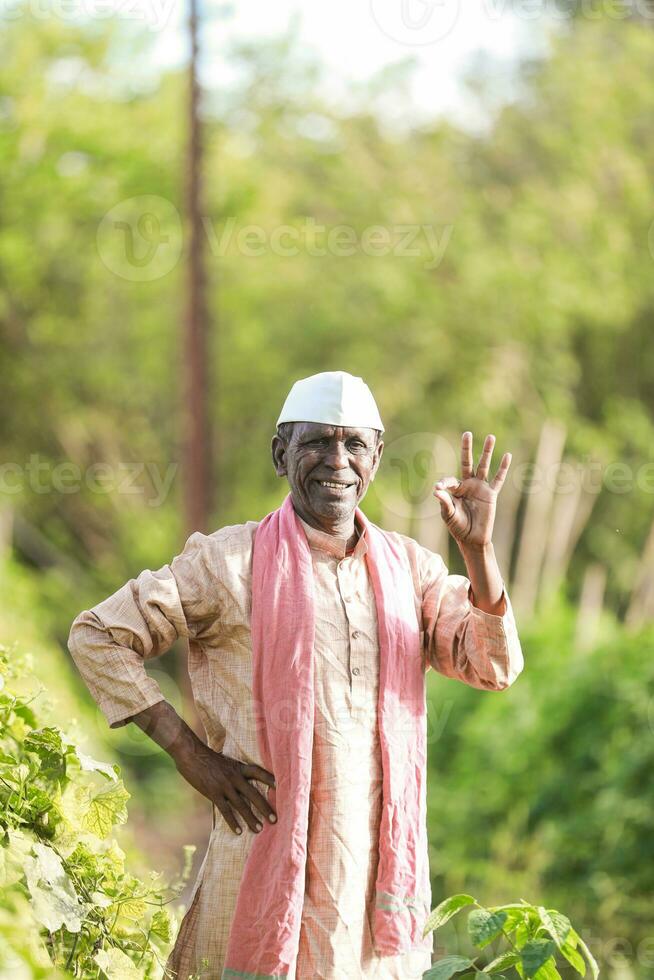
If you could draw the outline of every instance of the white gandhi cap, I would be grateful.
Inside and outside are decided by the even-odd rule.
[[[377,406],[371,391],[362,379],[340,371],[320,373],[295,382],[287,397],[276,425],[286,422],[305,421],[349,427],[370,428],[384,430]]]

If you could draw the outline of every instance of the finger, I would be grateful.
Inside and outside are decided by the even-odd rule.
[[[488,434],[485,440],[482,452],[480,456],[479,462],[476,473],[476,477],[483,480],[487,479],[494,445],[495,443],[495,436],[491,434]]]
[[[461,463],[462,479],[466,479],[473,476],[473,459],[472,455],[473,435],[471,431],[467,431],[462,434],[461,451]]]
[[[241,773],[246,779],[255,779],[266,783],[273,788],[276,787],[274,775],[262,767],[255,764],[247,764],[242,766]]]
[[[448,520],[455,515],[456,509],[451,497],[445,490],[434,490],[433,495],[438,499],[441,506],[441,514],[444,520]]]
[[[214,804],[221,814],[230,828],[233,832],[240,835],[242,832],[242,828],[236,819],[230,806],[225,799],[213,800]]]
[[[238,790],[261,814],[264,818],[268,819],[270,823],[275,823],[277,819],[275,812],[266,798],[252,785],[244,778],[238,786]]]
[[[257,834],[262,828],[262,824],[257,816],[252,811],[245,797],[239,791],[235,783],[231,783],[226,792],[227,799],[233,810],[243,818],[249,829]]]
[[[491,488],[499,492],[505,480],[511,461],[512,457],[511,453],[505,453],[502,458],[499,468],[491,484]]]
[[[453,495],[457,491],[462,482],[455,477],[451,476],[449,477],[445,477],[441,479],[434,484],[434,488],[440,490],[449,490]]]

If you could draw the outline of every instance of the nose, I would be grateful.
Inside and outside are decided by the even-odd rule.
[[[349,468],[349,462],[344,443],[340,442],[336,442],[330,446],[329,452],[325,458],[325,464],[334,470],[339,470]]]

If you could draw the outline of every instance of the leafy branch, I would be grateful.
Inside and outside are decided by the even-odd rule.
[[[533,905],[525,901],[498,906],[484,907],[470,894],[457,894],[444,900],[429,915],[423,931],[424,936],[444,925],[464,908],[468,909],[468,932],[471,944],[481,951],[496,940],[503,939],[509,947],[491,960],[480,965],[473,958],[456,955],[445,956],[424,973],[423,980],[448,980],[457,974],[462,974],[459,980],[507,980],[505,971],[514,970],[522,980],[562,980],[557,965],[557,955],[562,956],[584,978],[588,964],[593,980],[598,980],[599,968],[587,945],[573,928],[568,918],[556,910]]]

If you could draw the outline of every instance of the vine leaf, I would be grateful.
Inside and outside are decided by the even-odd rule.
[[[119,767],[115,764],[104,763],[93,759],[78,748],[75,749],[82,771],[99,772],[114,781],[118,780],[118,773]]]
[[[64,925],[70,933],[80,933],[83,917],[86,911],[85,907],[80,901],[73,884],[66,872],[59,857],[54,850],[41,843],[36,842],[32,845],[36,857],[26,856],[24,865],[27,884],[31,896],[33,913],[36,920],[53,933]]]
[[[141,980],[142,974],[130,958],[122,951],[116,947],[113,947],[108,950],[101,950],[97,952],[93,958],[102,971],[109,980]]]
[[[83,817],[82,824],[85,829],[103,839],[108,837],[114,825],[125,823],[127,816],[126,801],[131,797],[120,780],[108,787],[91,795],[88,800],[88,807]]]

